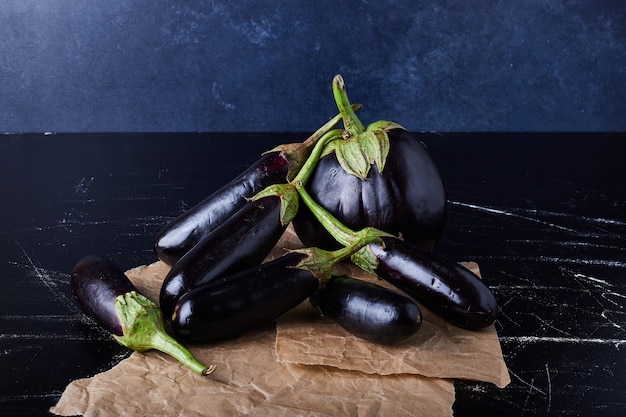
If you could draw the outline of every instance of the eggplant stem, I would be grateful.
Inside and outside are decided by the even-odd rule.
[[[338,129],[334,129],[327,132],[319,138],[309,156],[297,174],[291,182],[298,187],[304,186],[312,174],[327,144],[336,139],[341,138],[342,131]]]
[[[358,238],[357,233],[340,222],[329,212],[321,206],[312,198],[303,185],[297,185],[296,189],[301,199],[322,225],[333,237],[337,242],[344,246],[348,246]]]
[[[206,366],[202,364],[193,356],[189,350],[182,345],[165,331],[162,313],[157,304],[135,291],[131,291],[117,297],[115,301],[115,308],[122,327],[122,336],[114,335],[114,339],[122,345],[139,352],[155,349],[171,356],[196,373],[205,376],[211,374],[215,369],[215,365]]]
[[[154,349],[158,350],[171,356],[196,373],[202,376],[207,376],[214,372],[217,367],[213,364],[209,365],[208,367],[199,362],[191,353],[190,351],[173,338],[164,332],[155,332],[151,341]]]
[[[343,120],[345,130],[352,136],[359,135],[365,131],[365,127],[356,115],[351,105],[347,95],[345,83],[341,75],[337,74],[333,79],[332,84],[332,89],[334,98],[340,113]]]
[[[331,129],[337,125],[344,117],[341,112],[336,115],[318,129],[302,143],[307,146],[312,146],[317,143],[320,138]],[[348,103],[351,112],[356,116],[355,112],[361,109],[363,105],[356,103],[351,105]]]

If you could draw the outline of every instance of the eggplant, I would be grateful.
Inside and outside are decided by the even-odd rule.
[[[206,235],[215,229],[244,206],[248,198],[253,196],[271,184],[286,183],[289,169],[289,162],[284,152],[279,151],[267,153],[242,173],[199,203],[170,222],[161,230],[154,242],[154,252],[159,259],[172,266],[178,260]]]
[[[400,126],[392,122],[378,121],[365,128],[350,108],[343,81],[339,75],[333,81],[333,91],[346,127],[345,140],[335,141],[318,163],[306,186],[308,194],[342,223],[353,230],[359,230],[369,226],[388,232],[427,250],[434,249],[444,230],[447,213],[446,192],[437,168],[424,145]],[[315,246],[327,249],[335,249],[340,246],[325,229],[319,227],[315,217],[310,210],[302,208],[293,222],[297,235],[306,246]]]
[[[195,288],[181,296],[176,305],[172,319],[172,329],[178,337],[188,342],[211,342],[234,338],[262,325],[270,322],[304,301],[316,291],[320,283],[320,279],[315,272],[298,266],[307,257],[306,253],[290,252],[280,257],[256,267],[245,270],[235,274],[219,278],[209,283]]]
[[[169,222],[158,234],[154,241],[153,248],[155,255],[163,262],[172,265],[194,246],[201,238],[215,229],[244,206],[248,199],[268,187],[277,184],[285,184],[294,178],[299,172],[318,140],[340,121],[340,114],[331,119],[304,141],[300,143],[283,144],[263,154],[257,161],[236,177],[193,207]],[[350,107],[352,111],[360,109],[361,105],[355,104]]]
[[[140,352],[152,349],[156,349],[170,355],[195,372],[204,376],[211,374],[215,369],[214,365],[206,367],[195,359],[187,349],[165,332],[163,318],[158,306],[140,293],[117,264],[108,259],[93,255],[82,258],[74,267],[69,278],[71,291],[78,304],[88,315],[96,320],[121,345]]]
[[[194,247],[175,263],[165,278],[160,291],[160,305],[167,322],[171,317],[177,300],[185,293],[198,286],[208,283],[216,278],[260,264],[279,240],[288,225],[281,220],[282,199],[277,196],[269,196],[254,200],[248,201],[243,208],[210,233],[203,237]]]
[[[408,297],[376,284],[345,276],[337,276],[331,278],[326,284],[310,297],[311,304],[319,310],[321,315],[331,318],[346,330],[358,337],[379,344],[394,344],[403,341],[416,333],[422,325],[421,312],[417,304]]]
[[[427,251],[409,243],[393,237],[381,237],[382,244],[371,243],[354,257],[355,263],[393,285],[451,324],[469,330],[477,330],[492,325],[497,317],[498,306],[495,296],[478,276],[460,264],[438,253]]]
[[[70,277],[70,286],[72,293],[82,310],[97,321],[103,329],[116,336],[123,336],[122,323],[115,306],[117,298],[137,290],[118,265],[108,259],[103,258],[93,255],[82,258],[74,267]]]

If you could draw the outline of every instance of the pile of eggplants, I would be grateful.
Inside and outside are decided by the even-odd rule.
[[[417,333],[422,323],[421,305],[453,325],[475,331],[494,324],[498,307],[493,293],[475,274],[457,262],[436,252],[436,244],[443,232],[447,215],[445,190],[436,167],[423,144],[394,122],[378,121],[365,127],[354,113],[361,106],[350,104],[342,76],[336,75],[331,86],[339,112],[304,142],[282,145],[263,154],[260,159],[233,180],[166,225],[156,237],[153,249],[158,259],[172,266],[161,286],[158,307],[142,298],[141,307],[130,314],[122,307],[130,295],[138,293],[119,268],[109,260],[86,258],[77,263],[71,278],[72,291],[81,306],[121,343],[135,350],[159,349],[171,354],[198,373],[208,375],[214,368],[201,365],[180,345],[164,349],[164,343],[124,343],[130,327],[121,325],[123,317],[134,314],[136,323],[146,319],[144,310],[150,310],[149,321],[158,323],[147,332],[159,334],[158,338],[189,343],[217,342],[239,336],[268,323],[308,299],[321,315],[330,318],[355,336],[379,344],[396,344]],[[263,263],[290,223],[306,247]],[[397,290],[350,277],[333,275],[335,265],[348,261],[394,286]]]

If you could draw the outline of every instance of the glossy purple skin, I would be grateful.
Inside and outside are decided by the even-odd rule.
[[[168,223],[155,239],[153,248],[157,257],[168,265],[172,265],[194,246],[204,236],[209,233],[234,214],[245,205],[247,200],[268,186],[273,184],[286,183],[289,167],[288,161],[282,152],[268,152],[242,173],[198,204]]]
[[[453,325],[466,329],[475,330],[486,327],[494,323],[498,309],[497,302],[494,295],[478,276],[460,264],[436,253],[423,250],[399,239],[383,237],[384,247],[371,243],[370,248],[377,258],[378,264],[375,270],[377,276],[392,284],[422,304],[434,313]]]
[[[404,239],[425,249],[432,250],[443,232],[446,218],[447,205],[444,187],[436,167],[429,156],[423,144],[402,129],[394,129],[389,132],[390,149],[382,175],[378,171],[377,167],[373,164],[365,181],[345,172],[338,162],[334,153],[323,157],[318,164],[306,187],[311,196],[342,223],[353,230],[359,230],[367,226],[374,227],[395,235],[401,235]],[[336,241],[322,228],[309,210],[303,206],[299,211],[293,223],[297,234],[306,246],[317,246],[326,249],[335,249],[339,247]]]
[[[185,293],[196,287],[207,283],[219,277],[257,265],[261,263],[278,241],[286,229],[286,225],[281,225],[280,216],[281,201],[279,197],[271,196],[248,202],[236,213],[217,228],[202,238],[194,247],[175,263],[167,275],[161,287],[160,296],[160,306],[166,320],[170,319],[178,299]]]
[[[310,271],[294,268],[304,255],[296,253],[290,253],[257,267],[251,268],[233,275],[217,279],[212,282],[196,288],[185,294],[178,300],[172,320],[172,328],[178,337],[188,342],[209,342],[233,338],[274,320],[307,299],[319,287],[319,280]]]
[[[323,288],[310,297],[311,302],[323,315],[332,319],[351,333],[359,337],[372,342],[382,344],[396,344],[415,334],[421,327],[421,312],[417,304],[407,297],[403,295],[376,284],[359,280],[351,277],[339,276],[330,279]]]
[[[84,311],[91,316],[106,330],[118,336],[123,336],[121,324],[115,309],[115,301],[117,297],[132,291],[136,291],[135,287],[118,265],[111,261],[94,255],[90,255],[80,260],[72,270],[70,278],[70,285],[73,296]]]

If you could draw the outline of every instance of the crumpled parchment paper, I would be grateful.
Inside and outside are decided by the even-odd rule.
[[[454,389],[452,378],[464,378],[492,382],[501,387],[509,382],[495,328],[479,332],[470,332],[448,326],[424,310],[424,323],[417,335],[397,346],[381,347],[355,338],[327,319],[320,318],[306,302],[279,319],[276,326],[272,324],[236,339],[219,343],[188,346],[201,363],[217,365],[217,370],[209,377],[198,376],[173,359],[159,352],[134,353],[111,369],[92,377],[71,382],[56,405],[49,410],[54,414],[66,416],[76,415],[105,417],[114,416],[231,416],[238,415],[305,416],[309,417],[326,416],[452,416]],[[149,298],[157,300],[161,283],[170,268],[163,262],[131,269],[127,274],[140,291]],[[281,255],[288,248],[299,247],[299,242],[290,227],[268,259]]]

